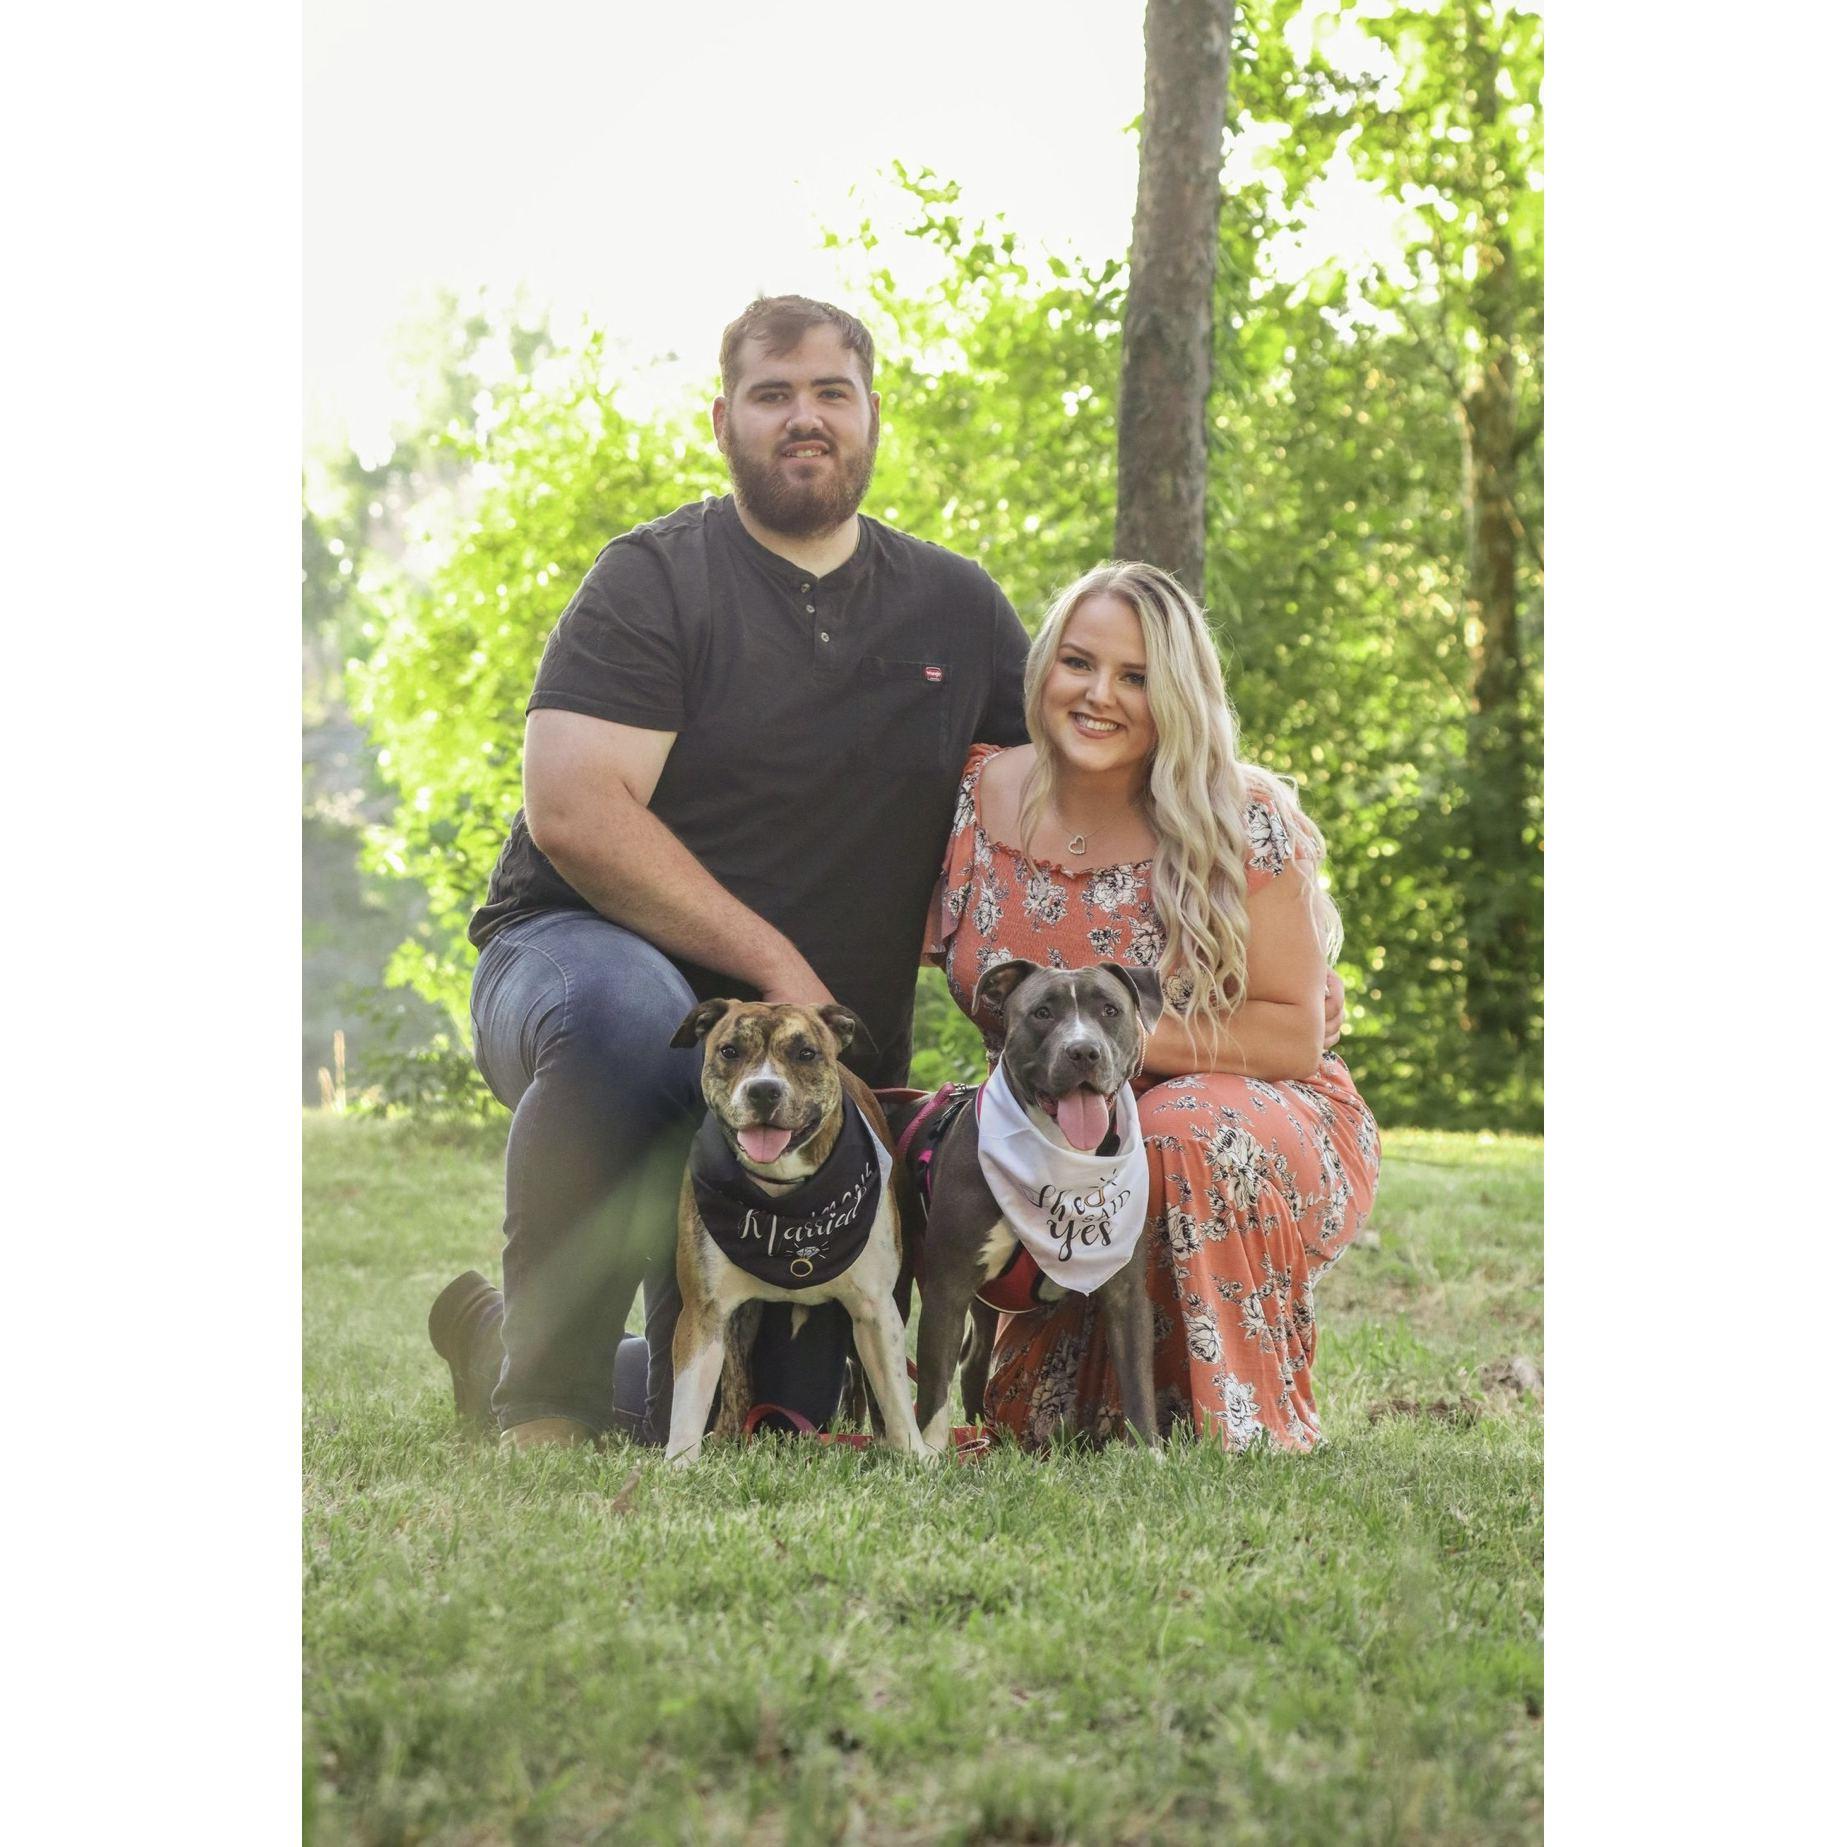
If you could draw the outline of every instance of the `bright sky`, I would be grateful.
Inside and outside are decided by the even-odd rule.
[[[826,293],[838,281],[833,259],[816,250],[821,227],[851,228],[867,210],[852,194],[893,158],[960,180],[975,213],[1002,211],[1027,238],[1101,257],[1125,248],[1135,200],[1135,142],[1126,130],[1141,106],[1141,0],[936,0],[926,9],[889,3],[773,9],[726,0],[694,6],[539,0],[515,8],[478,0],[305,0],[305,377],[310,438],[348,424],[357,437],[389,408],[389,332],[435,285],[527,287],[535,299],[633,340],[638,359],[673,350],[709,373],[720,329],[757,290]]]
[[[836,260],[817,249],[821,229],[893,223],[877,174],[894,159],[959,181],[971,216],[1004,215],[1025,240],[1096,260],[1127,251],[1134,204],[1137,144],[1128,130],[1142,104],[1142,0],[935,0],[925,9],[889,0],[817,1],[794,11],[719,0],[688,8],[619,0],[531,0],[517,8],[484,0],[305,0],[304,381],[308,440],[317,446],[347,433],[363,450],[377,446],[392,409],[391,332],[441,285],[506,293],[519,284],[571,326],[582,315],[629,343],[639,366],[669,352],[683,357],[658,378],[661,391],[711,375],[719,330],[757,291],[838,292]],[[1350,198],[1340,212],[1377,238],[1385,222]]]

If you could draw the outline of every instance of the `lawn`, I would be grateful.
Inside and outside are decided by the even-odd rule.
[[[1179,1449],[1158,1465],[1124,1448],[1035,1458],[1004,1450],[961,1469],[784,1443],[710,1448],[691,1476],[636,1451],[536,1453],[507,1461],[459,1436],[423,1318],[434,1292],[462,1267],[497,1275],[500,1136],[313,1114],[305,1118],[305,1798],[309,1842],[1301,1842],[1482,1842],[1539,1840],[1543,1694],[1540,1142],[1392,1132],[1372,1230],[1323,1281],[1317,1388],[1327,1440],[1312,1456]]]

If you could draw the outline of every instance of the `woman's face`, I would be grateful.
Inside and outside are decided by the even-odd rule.
[[[1086,597],[1070,615],[1044,685],[1039,718],[1048,745],[1072,768],[1089,774],[1142,766],[1154,750],[1156,735],[1146,693],[1146,664],[1141,625],[1133,608],[1119,596],[1105,592]]]

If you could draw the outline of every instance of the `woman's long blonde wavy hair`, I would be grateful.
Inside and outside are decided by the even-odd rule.
[[[1053,600],[1028,654],[1023,700],[1035,757],[1022,787],[1019,834],[1025,851],[1050,804],[1049,748],[1041,716],[1044,689],[1070,617],[1084,600],[1104,593],[1119,597],[1136,612],[1143,635],[1148,703],[1156,735],[1141,800],[1157,841],[1152,878],[1152,905],[1166,937],[1161,970],[1169,1005],[1184,1018],[1229,1014],[1243,1002],[1247,968],[1246,811],[1254,792],[1266,793],[1279,807],[1303,872],[1317,935],[1330,962],[1342,942],[1339,913],[1318,879],[1326,843],[1284,778],[1238,758],[1239,729],[1207,623],[1199,607],[1175,578],[1147,563],[1110,561],[1088,572]]]

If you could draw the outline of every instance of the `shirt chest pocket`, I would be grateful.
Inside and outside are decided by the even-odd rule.
[[[867,774],[888,775],[892,772],[936,776],[959,768],[951,735],[954,671],[950,664],[917,660],[902,661],[870,656],[863,658],[854,677],[854,698],[859,720],[856,729],[863,767]]]

